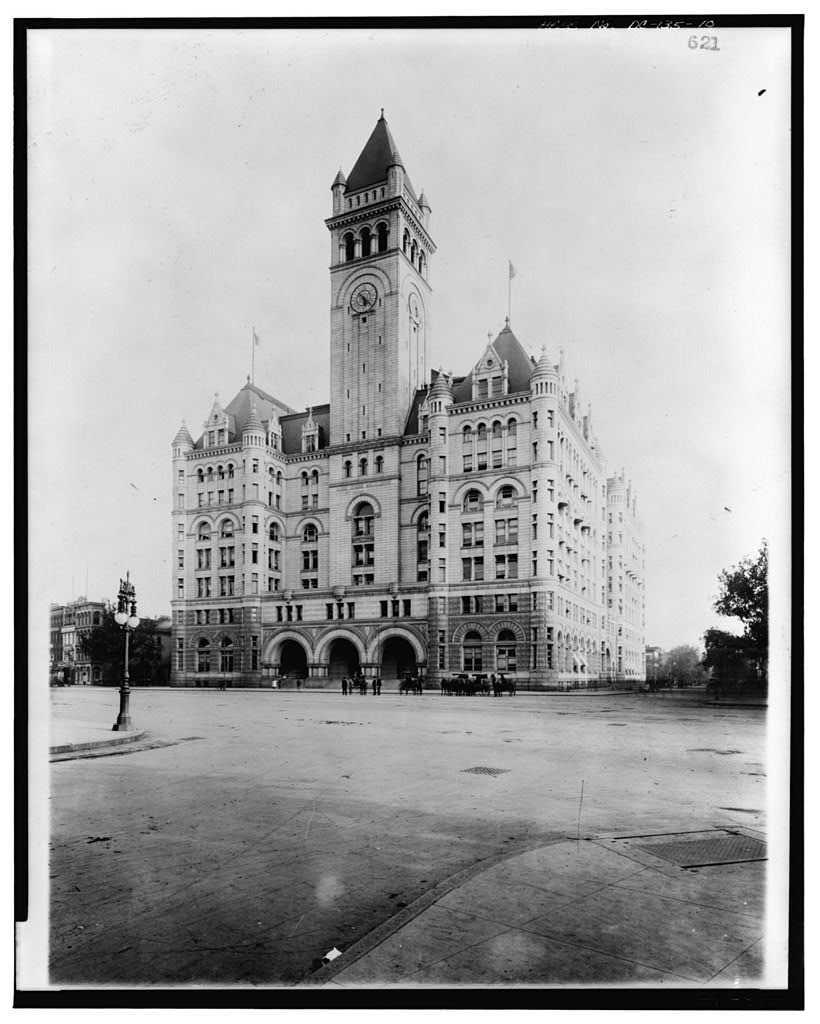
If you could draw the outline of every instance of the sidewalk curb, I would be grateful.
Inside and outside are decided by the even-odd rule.
[[[322,987],[344,970],[371,952],[415,918],[450,892],[479,874],[499,863],[535,849],[539,849],[558,844],[570,838],[562,833],[552,839],[538,838],[523,842],[517,848],[498,852],[480,860],[443,880],[407,906],[392,915],[346,949],[333,961],[318,968],[299,982],[297,987]]]
[[[143,730],[124,736],[113,737],[109,739],[56,745],[49,748],[49,756],[118,746],[136,742],[146,737],[146,732]]]

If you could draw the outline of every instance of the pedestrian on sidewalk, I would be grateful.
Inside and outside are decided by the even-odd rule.
[[[347,679],[344,675],[342,678],[342,691],[343,695],[347,695]]]
[[[376,682],[376,677],[374,676],[372,680],[372,695],[376,695],[377,691]]]
[[[301,677],[297,677],[297,690],[298,692],[301,688],[302,681]]]
[[[381,694],[381,690],[382,682],[380,676],[376,676],[376,694],[379,695]]]

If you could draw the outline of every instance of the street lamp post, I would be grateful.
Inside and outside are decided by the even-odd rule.
[[[122,683],[120,689],[120,704],[118,717],[111,731],[123,731],[132,729],[132,723],[129,711],[130,690],[129,685],[129,633],[139,626],[140,620],[137,616],[137,610],[135,590],[127,572],[125,580],[120,579],[117,611],[114,617],[116,622],[123,630],[125,634],[125,646]]]

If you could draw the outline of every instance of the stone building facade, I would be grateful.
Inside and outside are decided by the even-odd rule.
[[[430,370],[431,316],[430,266],[436,250],[430,231],[430,206],[423,192],[417,196],[382,114],[348,178],[340,170],[331,186],[330,259],[331,402],[300,413],[249,380],[225,407],[216,396],[196,442],[184,423],[173,442],[173,587],[172,684],[211,685],[222,679],[242,685],[269,685],[272,677],[305,678],[312,685],[334,685],[357,670],[391,681],[409,669],[436,686],[443,674],[505,672],[522,688],[567,688],[641,677],[643,647],[643,550],[633,491],[607,475],[589,406],[582,407],[578,382],[568,384],[563,350],[530,357],[508,324],[477,351],[478,361],[461,377]]]
[[[64,605],[52,604],[50,608],[50,674],[53,682],[59,678],[59,681],[82,685],[93,685],[102,683],[103,668],[101,664],[94,663],[81,652],[78,634],[102,625],[105,602],[90,601],[85,597],[80,597]]]

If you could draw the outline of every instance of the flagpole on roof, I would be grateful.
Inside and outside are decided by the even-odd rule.
[[[255,354],[256,336],[255,327],[252,327],[252,343],[251,347],[252,351],[252,362],[251,383],[254,383],[255,377]]]
[[[508,260],[508,322],[511,317],[511,282],[515,274],[515,270],[510,260]]]

